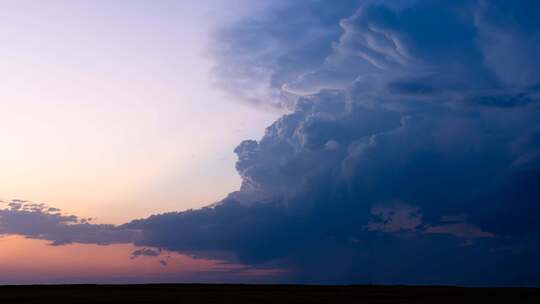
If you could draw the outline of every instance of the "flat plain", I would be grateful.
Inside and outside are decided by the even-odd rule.
[[[230,303],[234,304],[251,303],[276,303],[280,304],[291,303],[536,303],[540,303],[540,288],[469,288],[434,286],[419,287],[405,286],[366,286],[362,285],[342,286],[284,285],[188,284],[156,284],[154,285],[40,285],[18,286],[0,286],[0,303],[75,303],[128,303],[132,304],[141,303]]]

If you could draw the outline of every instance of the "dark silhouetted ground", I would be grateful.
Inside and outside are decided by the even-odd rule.
[[[518,288],[468,288],[446,287],[414,287],[392,286],[308,286],[286,285],[207,285],[201,284],[170,285],[78,285],[34,286],[0,286],[0,303],[12,304],[27,303],[52,303],[56,304],[65,303],[128,303],[132,304],[141,303],[229,303],[233,304],[250,303],[275,303],[279,304],[292,303],[447,303],[531,303],[540,304],[540,289]]]

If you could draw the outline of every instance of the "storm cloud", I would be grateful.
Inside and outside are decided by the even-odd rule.
[[[105,227],[77,222],[75,226],[139,232],[135,245],[174,250],[202,257],[225,257],[232,262],[287,269],[283,282],[326,283],[445,284],[476,285],[540,285],[540,157],[540,59],[540,31],[539,4],[534,1],[280,1],[270,10],[219,31],[211,51],[215,60],[215,81],[227,92],[257,107],[277,109],[287,112],[267,129],[261,140],[245,140],[234,150],[238,157],[236,168],[243,181],[240,189],[215,204],[201,209],[155,215],[116,227]],[[38,228],[27,235],[56,241],[64,238]],[[64,217],[38,211],[39,217],[50,218],[63,227]],[[21,213],[13,206],[4,213]]]
[[[223,88],[252,104],[288,110],[287,114],[268,127],[262,140],[245,140],[234,150],[238,157],[236,168],[242,179],[242,188],[215,205],[203,209],[157,215],[128,223],[125,227],[142,230],[143,235],[138,244],[203,254],[228,252],[241,262],[255,265],[278,264],[291,270],[285,281],[331,283],[414,283],[484,285],[540,285],[539,237],[540,191],[540,122],[539,95],[540,71],[537,57],[540,26],[537,22],[538,3],[531,1],[339,1],[297,1],[278,5],[264,16],[257,16],[224,30],[217,38],[215,52],[217,77]]]

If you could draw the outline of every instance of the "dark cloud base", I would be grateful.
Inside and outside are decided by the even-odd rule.
[[[475,134],[477,125],[475,115],[465,116],[452,110],[439,113],[435,119],[416,112],[408,119],[400,118],[394,111],[368,109],[348,103],[346,95],[329,91],[300,101],[296,111],[283,117],[268,129],[261,142],[246,141],[235,150],[240,157],[236,167],[244,180],[241,191],[231,194],[216,206],[183,212],[158,215],[126,224],[124,228],[141,230],[143,234],[137,244],[212,256],[224,252],[234,253],[230,260],[260,267],[278,265],[291,271],[283,280],[287,282],[318,283],[430,284],[488,285],[538,285],[539,248],[537,244],[540,227],[535,220],[538,210],[540,172],[515,168],[515,159],[505,151],[514,145],[511,138],[500,138],[500,133],[491,141],[486,134]],[[470,138],[459,133],[452,141],[438,138],[432,134],[445,134],[457,121]]]

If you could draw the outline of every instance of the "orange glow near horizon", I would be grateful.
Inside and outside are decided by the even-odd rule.
[[[47,241],[30,239],[12,235],[0,237],[0,284],[51,283],[61,283],[65,282],[80,283],[88,283],[109,282],[113,283],[136,282],[181,282],[188,279],[198,278],[202,281],[219,281],[220,274],[233,274],[240,278],[245,277],[253,278],[270,277],[283,274],[283,271],[275,269],[259,269],[251,268],[238,264],[231,264],[218,260],[200,259],[174,252],[164,251],[158,257],[147,257],[143,256],[131,259],[131,254],[134,250],[142,248],[129,244],[104,245],[74,244],[59,246],[50,246]],[[162,265],[160,261],[165,261],[167,265]]]

